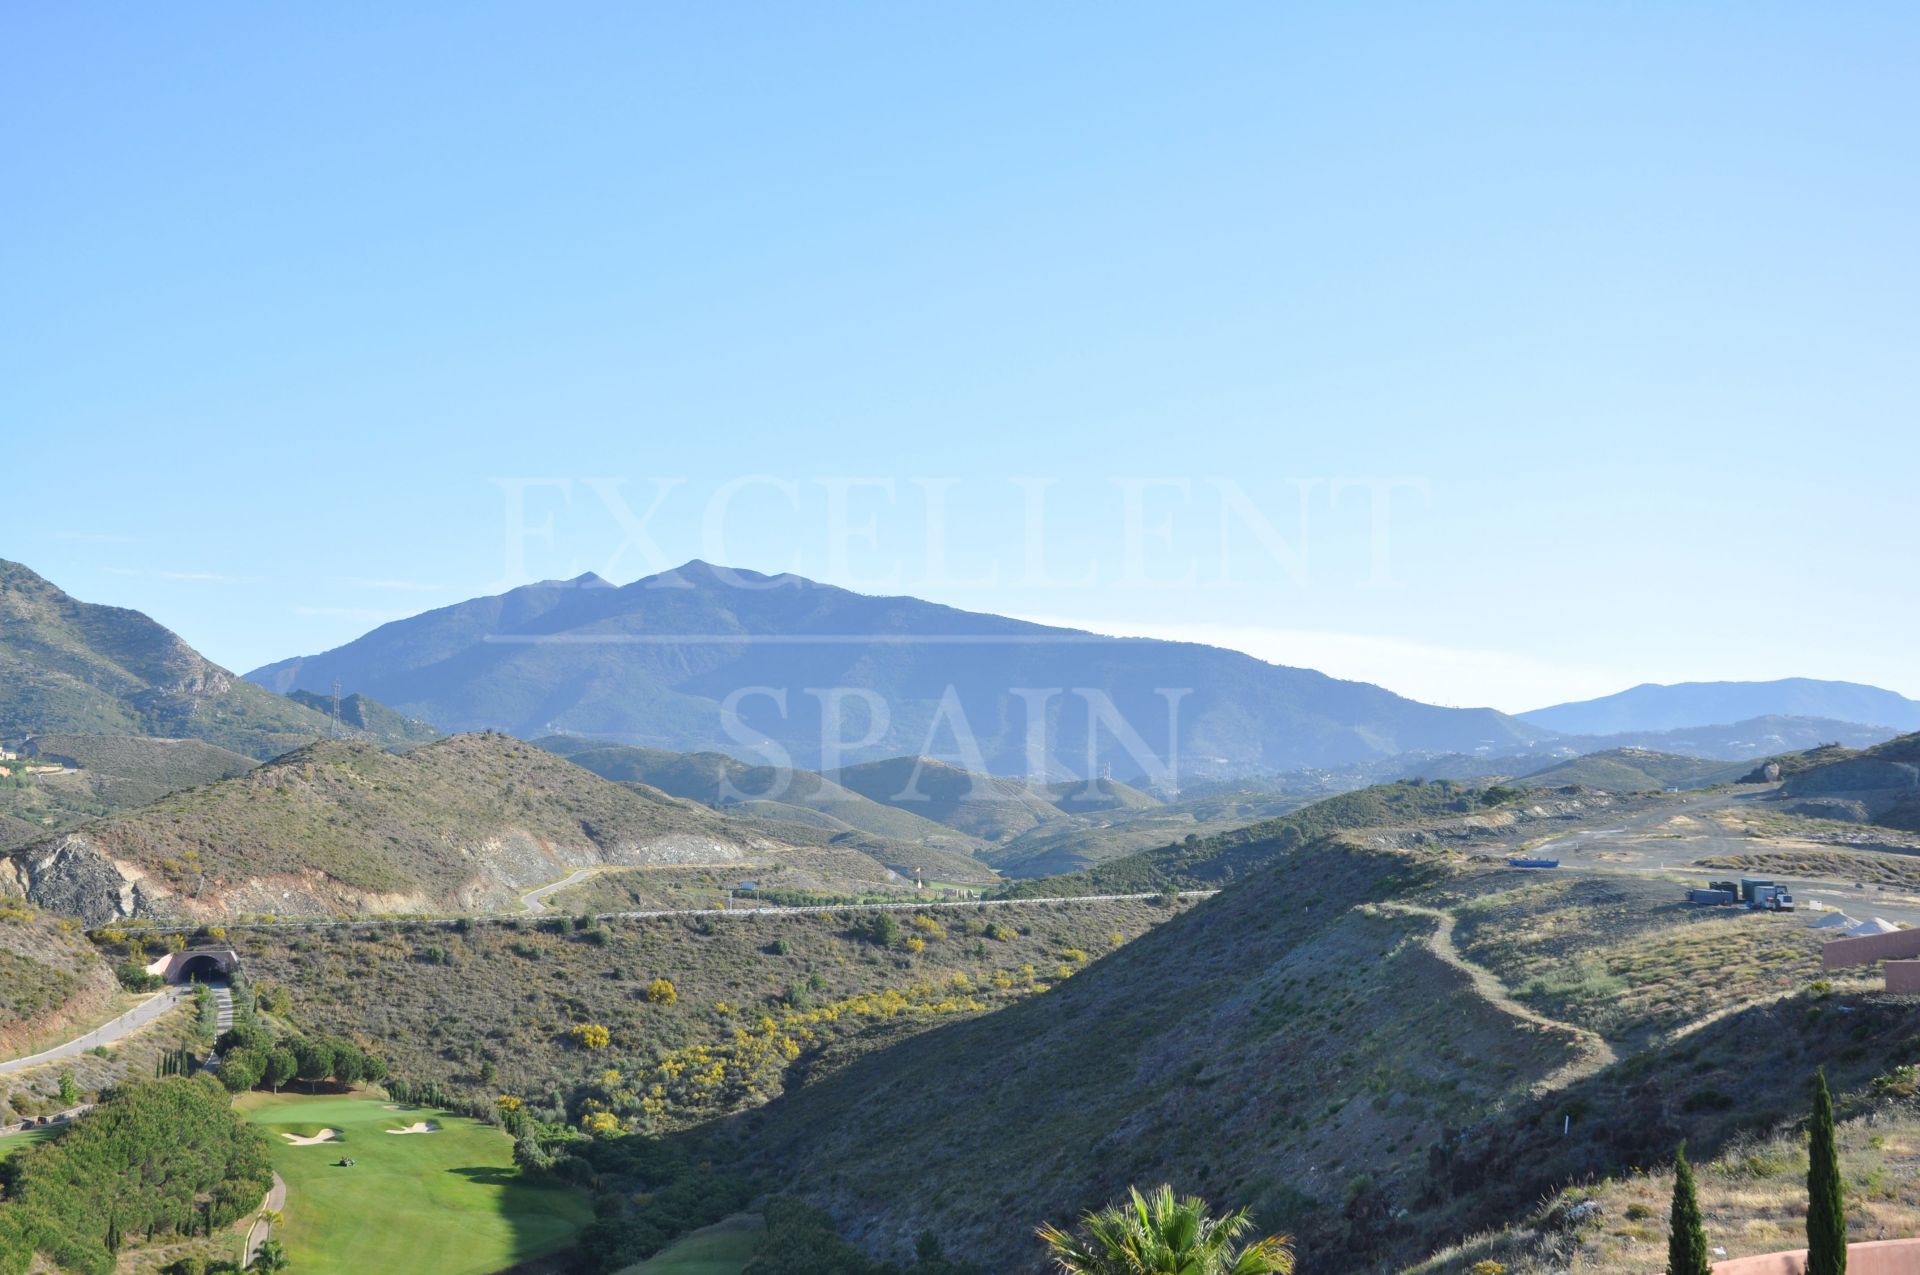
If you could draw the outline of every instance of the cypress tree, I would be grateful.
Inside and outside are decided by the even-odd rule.
[[[1697,1197],[1695,1180],[1682,1143],[1675,1153],[1675,1179],[1671,1207],[1667,1275],[1711,1275],[1711,1262]]]
[[[1809,1132],[1810,1160],[1808,1178],[1809,1206],[1807,1216],[1808,1251],[1806,1275],[1844,1275],[1847,1263],[1844,1187],[1839,1171],[1831,1097],[1822,1068],[1816,1073],[1813,1095],[1813,1111]]]

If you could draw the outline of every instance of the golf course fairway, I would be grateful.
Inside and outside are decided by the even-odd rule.
[[[236,1103],[270,1137],[273,1167],[287,1184],[284,1225],[275,1229],[298,1275],[369,1275],[430,1270],[439,1275],[486,1275],[567,1246],[592,1213],[585,1196],[564,1187],[523,1183],[513,1163],[511,1141],[502,1131],[466,1117],[428,1108],[397,1108],[379,1098],[252,1093]],[[297,1145],[283,1135],[311,1138],[335,1130],[332,1140]],[[396,1133],[420,1125],[434,1126],[432,1132]],[[351,1158],[351,1168],[335,1163]]]

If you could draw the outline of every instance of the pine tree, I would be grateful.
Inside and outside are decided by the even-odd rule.
[[[1684,1143],[1675,1152],[1675,1177],[1670,1218],[1667,1275],[1711,1275],[1711,1263],[1697,1198],[1694,1174],[1686,1158]]]
[[[1844,1188],[1838,1165],[1831,1097],[1822,1068],[1816,1074],[1813,1096],[1813,1112],[1809,1130],[1810,1161],[1808,1175],[1809,1206],[1807,1216],[1808,1251],[1806,1275],[1844,1275],[1847,1263]]]

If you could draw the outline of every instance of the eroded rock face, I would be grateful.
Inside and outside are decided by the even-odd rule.
[[[1819,767],[1792,777],[1786,783],[1785,796],[1803,796],[1841,792],[1861,792],[1884,791],[1891,793],[1905,793],[1920,790],[1920,766],[1875,758],[1860,758]]]
[[[6,858],[0,873],[10,888],[37,906],[54,913],[79,917],[91,926],[149,913],[151,903],[141,885],[124,874],[114,861],[99,851],[85,835],[68,834],[31,846]]]

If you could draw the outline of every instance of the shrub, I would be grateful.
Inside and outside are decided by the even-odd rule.
[[[678,996],[677,990],[672,982],[663,977],[653,979],[646,990],[646,1000],[651,1003],[671,1005],[677,1002]]]
[[[165,986],[165,980],[161,976],[148,974],[142,966],[133,961],[127,961],[116,967],[115,972],[117,979],[125,990],[137,992],[153,991]]]
[[[610,1032],[606,1026],[599,1024],[575,1025],[568,1033],[574,1041],[581,1046],[590,1050],[598,1050],[606,1048],[610,1043]]]

